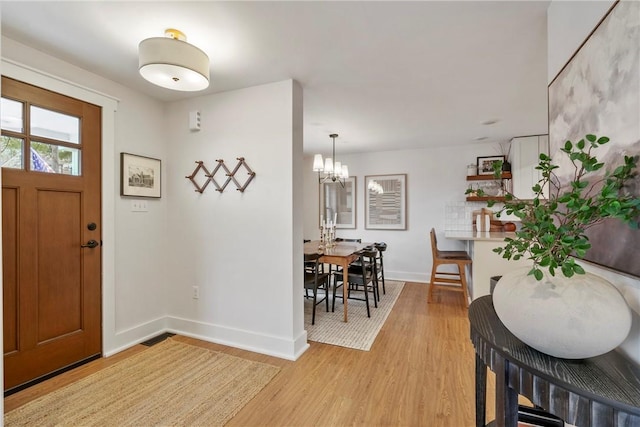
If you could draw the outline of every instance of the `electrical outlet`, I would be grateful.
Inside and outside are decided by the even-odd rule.
[[[192,298],[195,299],[199,299],[199,286],[193,286],[192,289]]]

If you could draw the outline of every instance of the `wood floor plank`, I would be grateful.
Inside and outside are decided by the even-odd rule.
[[[459,293],[440,292],[434,296],[434,302],[427,304],[427,285],[407,282],[393,309],[369,352],[312,342],[309,349],[295,362],[180,336],[173,338],[184,342],[281,367],[281,372],[229,422],[227,426],[406,426],[462,427],[474,425],[474,370],[475,354],[469,338],[469,323],[466,308]],[[8,411],[147,348],[139,345],[111,357],[98,360],[5,398],[5,410]],[[489,373],[488,407],[493,408],[493,376]],[[493,419],[493,412],[490,408],[487,419]]]

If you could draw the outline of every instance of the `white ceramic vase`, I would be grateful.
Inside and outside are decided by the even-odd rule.
[[[611,283],[596,275],[589,273],[566,278],[559,271],[554,277],[545,272],[544,280],[538,281],[527,272],[531,269],[527,267],[504,274],[498,282],[493,293],[493,303],[498,316],[507,329],[523,342],[539,351],[555,357],[570,359],[581,359],[598,356],[614,349],[624,341],[630,331],[632,319],[631,311],[621,293]]]

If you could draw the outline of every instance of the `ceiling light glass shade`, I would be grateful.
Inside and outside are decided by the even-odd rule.
[[[327,158],[325,159],[324,172],[327,174],[329,174],[333,173],[333,165],[332,158]]]
[[[342,165],[341,176],[341,177],[345,179],[349,178],[349,174],[348,167],[347,165]]]
[[[313,171],[315,172],[319,172],[323,171],[324,166],[323,165],[323,159],[321,154],[315,154],[314,156],[313,167]]]
[[[181,91],[198,91],[209,87],[209,58],[202,50],[184,41],[169,37],[155,37],[143,40],[139,44],[139,71],[142,77],[154,84],[166,88]]]

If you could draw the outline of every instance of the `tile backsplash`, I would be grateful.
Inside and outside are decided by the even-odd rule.
[[[450,201],[445,204],[445,231],[472,231],[473,227],[472,212],[486,207],[486,203],[480,202]]]
[[[487,207],[486,202],[447,201],[445,205],[445,231],[473,231],[473,222],[472,215],[473,211],[480,210]],[[502,215],[499,219],[503,221],[518,221],[518,217]],[[499,210],[502,205],[501,204],[497,204],[491,209],[495,211]]]

